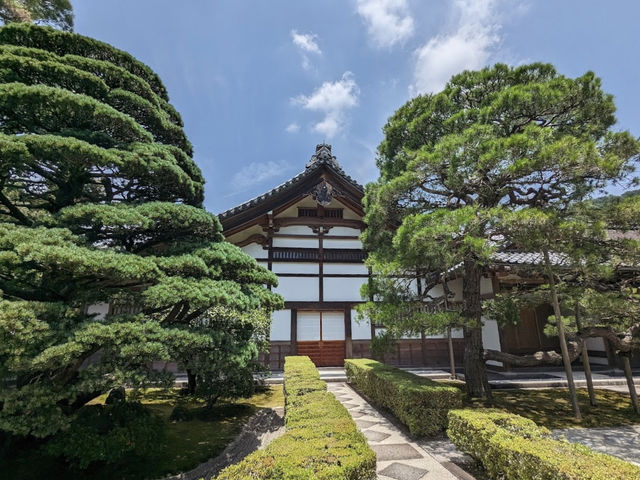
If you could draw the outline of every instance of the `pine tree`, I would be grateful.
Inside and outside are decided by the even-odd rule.
[[[483,356],[480,282],[482,275],[489,275],[493,252],[505,246],[495,234],[503,212],[550,207],[558,208],[582,200],[595,189],[628,174],[630,159],[638,153],[638,142],[628,133],[610,131],[615,122],[613,98],[602,91],[600,79],[590,72],[575,79],[563,77],[549,64],[532,64],[514,68],[501,64],[479,71],[467,71],[453,77],[441,93],[417,96],[400,108],[389,120],[384,129],[385,137],[378,150],[379,181],[367,187],[365,201],[367,229],[363,241],[371,253],[369,261],[375,273],[383,277],[417,276],[424,284],[421,295],[405,286],[403,296],[409,298],[424,297],[453,267],[463,278],[463,298],[460,319],[464,332],[465,354],[464,365],[467,392],[473,396],[490,395]],[[367,293],[383,303],[389,292],[377,291]],[[421,313],[415,321],[430,323]]]
[[[0,29],[0,341],[0,411],[0,429],[16,434],[46,437],[66,427],[86,400],[120,385],[143,386],[152,381],[172,383],[167,371],[154,373],[148,368],[153,360],[177,360],[189,367],[211,398],[212,378],[218,391],[233,387],[231,394],[246,392],[252,386],[247,383],[268,324],[269,311],[281,306],[282,299],[266,287],[276,285],[276,277],[236,247],[224,241],[218,218],[202,208],[204,179],[192,158],[192,147],[184,133],[180,116],[168,102],[167,91],[151,68],[112,46],[83,36],[27,24],[11,24]],[[113,314],[101,319],[87,313],[87,305],[109,303]]]

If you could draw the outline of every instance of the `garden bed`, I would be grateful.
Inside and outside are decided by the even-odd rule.
[[[115,478],[130,480],[157,478],[189,470],[210,459],[219,455],[238,434],[247,420],[260,409],[274,407],[282,407],[284,402],[282,388],[278,386],[271,386],[247,399],[241,399],[235,402],[221,401],[210,409],[205,409],[203,403],[180,396],[178,390],[149,390],[141,394],[138,398],[147,409],[161,418],[165,425],[165,436],[157,454],[152,458],[131,458],[126,462],[116,465],[93,465],[87,470],[71,469],[60,459],[47,455],[44,449],[34,444],[24,444],[12,454],[11,460],[0,460],[0,471],[8,478],[18,478],[22,480],[62,479],[69,480],[111,480]],[[186,421],[173,422],[168,419],[177,404],[184,405],[194,418]],[[105,402],[106,396],[101,396],[89,403],[98,404]]]

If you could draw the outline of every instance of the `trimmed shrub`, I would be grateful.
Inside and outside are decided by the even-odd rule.
[[[358,430],[348,412],[332,393],[326,392],[326,383],[320,380],[317,369],[308,357],[286,357],[285,370],[286,433],[269,444],[265,449],[254,452],[239,463],[228,467],[219,474],[218,480],[262,479],[267,480],[371,480],[376,479],[376,458],[365,438]]]
[[[464,395],[462,391],[454,387],[440,384],[433,381],[370,359],[349,359],[344,361],[348,381],[378,406],[389,410],[404,424],[408,427],[412,435],[419,436],[432,436],[444,431],[447,426],[447,414],[450,409],[461,408]]]
[[[528,480],[533,479],[556,480],[628,480],[640,479],[640,468],[632,464],[611,456],[595,452],[586,446],[552,438],[548,429],[536,425],[533,421],[517,415],[490,409],[466,409],[449,411],[449,419],[448,436],[457,447],[479,460],[491,478],[503,478],[509,480]]]

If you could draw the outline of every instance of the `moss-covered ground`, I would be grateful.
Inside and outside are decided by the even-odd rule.
[[[471,406],[491,406],[509,411],[535,421],[538,425],[553,429],[587,427],[610,427],[640,423],[640,415],[634,413],[629,395],[613,391],[601,389],[595,389],[597,406],[591,406],[587,390],[583,388],[577,389],[578,399],[582,416],[582,420],[575,419],[569,398],[568,388],[554,388],[552,389],[518,390],[507,390],[493,391],[493,403],[475,401],[471,402]]]
[[[466,399],[466,407],[485,407],[498,408],[531,419],[539,425],[552,429],[610,427],[634,424],[640,423],[640,415],[634,413],[629,394],[603,389],[595,389],[597,406],[590,405],[588,392],[586,388],[578,388],[577,393],[582,419],[578,420],[574,418],[567,388],[549,388],[545,389],[492,390],[493,397],[492,402]],[[438,382],[454,386],[464,390],[464,382],[443,380]]]
[[[11,459],[0,460],[0,478],[28,480],[56,479],[77,480],[90,478],[94,480],[131,480],[152,479],[188,470],[209,459],[218,455],[235,436],[239,433],[247,419],[261,408],[283,406],[284,402],[282,386],[265,387],[250,398],[233,401],[221,401],[208,410],[203,403],[180,396],[178,389],[166,391],[151,389],[141,393],[136,399],[153,413],[160,416],[166,424],[166,434],[158,453],[152,458],[133,458],[119,465],[95,465],[88,470],[81,471],[73,469],[59,459],[48,456],[40,446],[26,443],[11,452]],[[174,407],[179,404],[184,405],[194,417],[188,421],[170,422],[169,417]],[[95,399],[91,403],[103,403],[106,395]]]

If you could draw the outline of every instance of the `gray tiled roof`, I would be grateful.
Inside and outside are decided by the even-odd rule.
[[[532,265],[538,265],[543,263],[543,255],[539,253],[523,252],[511,251],[506,251],[502,252],[496,252],[493,256],[495,262],[501,264]],[[556,253],[550,252],[549,256],[550,260],[553,265],[561,265],[566,263],[566,258],[562,255]]]
[[[316,145],[316,151],[307,164],[305,170],[269,191],[237,206],[227,210],[219,214],[219,218],[223,219],[239,213],[260,203],[291,187],[303,180],[309,177],[320,168],[325,166],[332,170],[357,189],[364,192],[364,188],[352,178],[345,173],[339,164],[335,156],[331,155],[331,145],[323,144]]]

